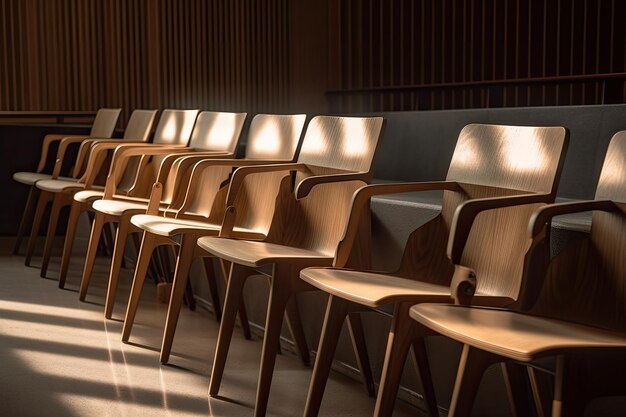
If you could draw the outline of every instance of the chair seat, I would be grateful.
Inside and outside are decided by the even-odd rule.
[[[322,253],[310,250],[257,241],[252,241],[213,237],[203,237],[198,240],[198,245],[202,248],[216,256],[229,261],[239,264],[252,267],[256,267],[271,263],[284,262],[296,265],[302,263],[308,266],[331,266],[333,257]]]
[[[38,173],[30,172],[17,172],[13,174],[13,179],[18,182],[24,184],[29,185],[33,185],[37,182],[43,180],[48,180],[52,178],[51,174]],[[59,177],[56,179],[76,182],[77,179],[69,177]]]
[[[199,220],[166,218],[162,216],[150,215],[141,214],[143,215],[136,215],[131,218],[131,223],[143,230],[162,236],[172,236],[187,233],[200,233],[208,236],[218,234],[221,228],[221,225]],[[239,236],[252,239],[263,239],[265,235],[250,229],[235,227],[234,232]]]
[[[573,349],[616,348],[626,348],[626,336],[596,328],[563,321],[522,314],[504,310],[481,308],[472,308],[460,306],[440,304],[421,304],[411,307],[410,314],[412,318],[443,335],[486,351],[516,360],[527,362],[539,357],[556,354]]]
[[[141,201],[115,200],[102,199],[93,202],[93,208],[97,211],[114,216],[122,216],[122,215],[135,213],[136,214],[145,213],[148,207],[148,203]]]
[[[341,269],[323,268],[309,268],[302,270],[300,275],[303,280],[328,293],[356,303],[374,308],[380,307],[392,303],[405,301],[426,302],[450,302],[451,298],[449,286],[438,285],[379,273],[364,272]]]
[[[85,183],[80,183],[74,180],[54,179],[48,179],[46,180],[41,180],[36,183],[36,187],[44,191],[47,191],[55,193],[66,191],[75,190],[80,190],[85,187]],[[103,189],[103,187],[99,186],[93,186],[99,189]]]
[[[96,200],[102,199],[104,192],[103,190],[82,190],[73,195],[74,200],[83,203],[87,203],[92,202]]]

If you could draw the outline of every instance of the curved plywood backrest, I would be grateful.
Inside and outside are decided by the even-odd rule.
[[[215,151],[222,151],[226,153],[235,154],[243,125],[246,117],[246,113],[209,112],[205,111],[199,114],[194,127],[189,147],[196,149]]]
[[[304,114],[294,115],[281,115],[257,114],[252,121],[248,133],[245,156],[246,159],[257,159],[280,160],[290,161],[294,160],[299,141],[303,130],[306,117]]]
[[[123,138],[129,140],[145,142],[148,140],[157,111],[155,110],[134,110],[131,115],[126,126]]]
[[[594,211],[589,238],[572,245],[556,256],[551,262],[538,302],[532,310],[535,313],[624,332],[626,328],[626,131],[622,131],[613,136],[608,148],[596,191],[596,200],[611,200],[618,209],[612,212]]]
[[[154,135],[153,143],[157,144],[174,145],[188,145],[198,112],[198,110],[177,110],[165,109],[162,113]]]
[[[372,162],[382,131],[384,121],[383,117],[350,117],[316,116],[309,122],[298,158],[299,163],[307,164],[311,170],[310,175],[322,174],[332,172],[344,171],[370,173]],[[297,181],[301,180],[303,175],[299,173]]]
[[[99,109],[95,117],[89,136],[95,138],[110,138],[113,134],[116,125],[120,114],[122,109]]]

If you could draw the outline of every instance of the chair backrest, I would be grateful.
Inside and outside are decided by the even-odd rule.
[[[104,108],[98,110],[91,128],[89,136],[95,138],[110,138],[113,134],[116,125],[120,114],[122,109],[110,109]]]
[[[198,112],[198,110],[179,110],[165,109],[162,113],[154,135],[153,143],[157,144],[174,145],[188,145]]]
[[[296,180],[298,182],[308,176],[344,171],[349,172],[371,173],[372,160],[377,148],[384,121],[383,117],[353,117],[315,116],[308,124],[298,158],[299,163],[308,164],[311,173],[298,173]]]
[[[361,180],[322,183],[313,187],[306,197],[296,200],[293,192],[280,191],[276,210],[268,210],[270,216],[262,213],[250,218],[255,221],[242,220],[242,226],[259,229],[258,224],[263,224],[267,229],[267,241],[317,251],[324,254],[332,259],[349,216],[352,196],[357,189],[365,184],[365,178]],[[307,164],[310,172],[296,176],[296,183],[304,178],[336,172],[341,173],[355,172],[369,174],[374,155],[381,135],[384,121],[381,117],[362,118],[318,116],[312,119],[308,126],[298,158],[298,162]],[[262,193],[255,188],[262,188],[261,184],[254,184],[250,181],[248,193]],[[241,199],[249,198],[245,193],[241,193]],[[267,207],[274,207],[266,203]]]
[[[304,126],[306,115],[302,114],[294,115],[257,114],[253,119],[249,127],[246,144],[245,155],[245,159],[262,159],[291,161],[295,159],[296,152]]]
[[[589,236],[572,244],[552,259],[536,304],[530,311],[534,313],[623,332],[626,331],[626,130],[614,135],[609,145],[597,187],[595,200],[611,200],[618,209],[611,212],[593,211],[591,230]]]
[[[247,113],[237,113],[219,112],[203,111],[198,116],[193,131],[189,147],[200,150],[221,151],[230,154],[235,154],[240,136]]]
[[[261,114],[254,117],[249,128],[246,148],[245,159],[257,160],[261,159],[270,160],[281,160],[288,162],[295,160],[296,151],[303,128],[306,115],[273,115]],[[212,167],[200,169],[193,173],[193,177],[187,189],[185,201],[182,206],[179,216],[191,215],[195,216],[200,215],[220,221],[219,214],[213,213],[214,202],[221,185],[228,177],[232,170],[230,167]],[[226,190],[221,190],[224,195]]]
[[[123,139],[137,141],[146,142],[148,139],[156,116],[157,110],[134,110],[129,119],[125,129]]]
[[[460,204],[470,199],[485,198],[537,193],[550,195],[546,202],[553,202],[564,159],[567,140],[567,130],[561,127],[527,127],[472,124],[465,127],[460,133],[446,180],[458,182],[463,192],[444,191],[441,215],[412,233],[408,239],[399,271],[400,275],[422,279],[444,285],[449,285],[454,268],[446,254],[446,247],[453,216]],[[527,233],[527,227],[530,216],[539,204],[527,205],[484,211],[476,217],[461,258],[461,264],[475,270],[477,278],[477,293],[515,301],[518,297],[523,277],[525,256],[532,242]]]

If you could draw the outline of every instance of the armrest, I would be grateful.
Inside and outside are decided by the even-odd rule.
[[[448,256],[454,264],[460,264],[460,260],[474,221],[478,214],[484,211],[515,206],[522,205],[542,203],[549,203],[553,201],[553,196],[550,194],[523,194],[519,195],[476,199],[469,200],[459,205],[455,212],[451,227],[447,250]]]
[[[451,294],[456,304],[465,305],[469,305],[473,296],[474,296],[476,289],[476,276],[475,271],[470,268],[457,264],[450,284]]]
[[[226,207],[232,206],[239,188],[247,175],[281,171],[305,171],[308,169],[306,164],[296,163],[289,163],[287,164],[261,165],[247,166],[242,166],[236,169],[232,176],[226,200]]]
[[[45,136],[42,144],[40,160],[36,172],[38,173],[42,172],[45,167],[46,162],[49,149],[50,145],[54,142],[60,141],[64,138],[76,137],[86,139],[84,138],[88,138],[84,135],[77,135],[55,134],[49,134]]]
[[[145,144],[132,145],[119,145],[116,147],[108,177],[105,185],[104,198],[111,198],[115,193],[117,185],[123,176],[129,158],[136,156],[175,154],[187,151],[187,147],[152,146],[140,146]]]
[[[62,138],[60,141],[52,174],[52,178],[56,179],[60,174],[65,154],[69,145],[77,143],[81,144],[75,165],[73,175],[75,178],[78,174],[88,151],[90,144],[88,136],[72,136]]]
[[[334,263],[334,267],[344,267],[349,257],[355,239],[357,235],[361,213],[365,210],[365,206],[369,203],[370,198],[376,195],[394,194],[414,192],[440,190],[457,191],[462,191],[461,187],[456,182],[446,181],[437,181],[433,182],[400,183],[382,184],[378,184],[365,186],[356,191],[353,197],[350,215],[342,238],[338,245]]]
[[[232,157],[232,155],[224,152],[213,152],[209,151],[203,152],[190,152],[187,147],[185,152],[175,152],[170,155],[164,157],[159,168],[157,181],[161,182],[165,182],[167,177],[172,169],[178,170],[181,167],[187,167],[200,160],[208,158],[223,158]]]
[[[340,173],[324,175],[317,175],[304,178],[297,186],[295,191],[296,199],[300,199],[306,197],[315,186],[321,184],[335,182],[342,182],[356,180],[360,180],[368,184],[371,174],[362,172],[350,172],[348,173]]]
[[[532,238],[536,237],[541,231],[546,223],[550,222],[553,217],[561,215],[587,211],[605,211],[609,212],[618,210],[616,205],[610,200],[592,200],[588,201],[582,201],[551,204],[538,208],[531,217],[528,230],[529,236]]]
[[[163,187],[159,181],[153,184],[147,209],[146,214],[151,215],[159,215],[159,208],[161,203]]]

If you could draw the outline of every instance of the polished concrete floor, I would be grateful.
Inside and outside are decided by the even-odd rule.
[[[160,366],[158,356],[166,306],[156,303],[154,285],[146,285],[130,344],[121,344],[120,336],[131,271],[125,271],[113,320],[104,320],[103,312],[104,281],[106,262],[101,260],[96,270],[86,303],[79,302],[77,292],[79,264],[73,265],[66,290],[58,290],[56,280],[39,278],[39,268],[24,267],[23,258],[0,254],[0,416],[146,416],[252,416],[261,346],[259,338],[247,342],[239,331],[234,337],[219,398],[208,398],[207,390],[218,325],[210,313],[201,309],[194,312],[184,309],[180,319],[170,364]],[[278,357],[268,412],[272,416],[302,416],[311,371],[288,353]],[[327,388],[321,416],[367,416],[373,413],[374,400],[367,397],[359,383],[339,374],[333,374]],[[399,401],[395,416],[421,416],[420,410]],[[51,263],[50,275],[55,276],[59,264]]]

